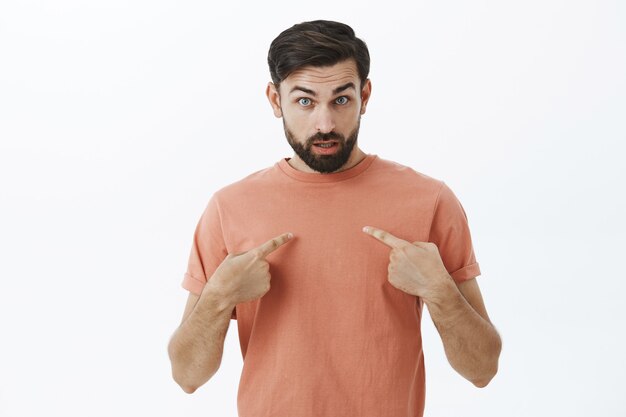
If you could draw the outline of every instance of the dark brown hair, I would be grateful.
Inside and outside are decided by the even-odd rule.
[[[355,59],[362,87],[369,73],[370,61],[369,51],[365,42],[355,36],[353,29],[348,25],[334,21],[322,20],[316,20],[297,24],[283,31],[272,41],[268,54],[268,63],[272,81],[278,89],[281,82],[296,70],[306,66],[330,66],[350,58]]]

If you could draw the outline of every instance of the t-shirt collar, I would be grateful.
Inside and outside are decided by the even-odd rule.
[[[288,176],[297,180],[307,182],[333,182],[345,180],[359,175],[367,169],[378,156],[374,154],[366,154],[366,157],[362,159],[359,163],[348,169],[343,171],[330,173],[308,172],[297,170],[288,163],[289,158],[282,158],[277,164],[278,168]]]

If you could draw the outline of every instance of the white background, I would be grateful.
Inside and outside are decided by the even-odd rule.
[[[230,323],[221,370],[191,396],[172,381],[166,346],[181,317],[187,293],[181,286],[196,223],[213,191],[293,154],[263,93],[269,76],[265,55],[272,39],[294,23],[321,18],[347,22],[370,47],[372,95],[358,141],[362,149],[445,181],[455,191],[467,213],[482,275],[478,278],[489,313],[504,340],[499,373],[485,389],[476,388],[453,370],[446,361],[440,339],[428,315],[423,323],[427,379],[426,416],[624,416],[626,405],[622,397],[626,370],[624,330],[624,155],[626,135],[626,5],[619,1],[493,1],[383,2],[339,1],[210,4],[206,1],[48,1],[2,0],[0,7],[0,416],[236,416],[236,396],[242,361],[235,322]]]

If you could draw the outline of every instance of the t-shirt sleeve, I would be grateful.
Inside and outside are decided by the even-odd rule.
[[[471,279],[481,274],[480,269],[475,257],[467,216],[463,207],[451,189],[443,181],[440,189],[435,208],[429,236],[429,241],[436,244],[445,267],[453,279],[458,283]]]
[[[191,292],[198,295],[202,292],[203,288],[214,272],[228,254],[224,241],[221,224],[221,218],[217,201],[214,194],[209,201],[197,224],[193,237],[187,268],[182,281],[182,287]],[[234,308],[230,319],[236,319],[236,310]]]

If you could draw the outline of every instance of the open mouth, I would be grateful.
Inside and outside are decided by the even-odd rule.
[[[314,143],[313,145],[320,148],[330,148],[338,145],[338,142],[333,141],[329,141],[327,142],[322,142]]]

